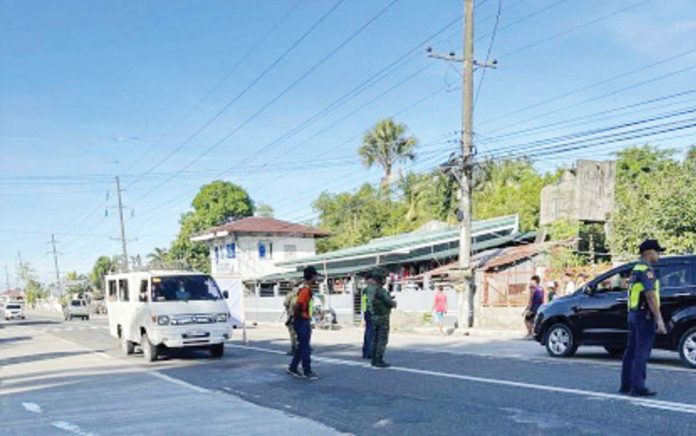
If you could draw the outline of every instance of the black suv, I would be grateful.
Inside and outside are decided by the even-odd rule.
[[[634,263],[629,263],[602,274],[579,288],[574,294],[556,299],[540,308],[534,322],[535,339],[543,345],[551,356],[558,357],[572,356],[580,345],[601,345],[612,355],[621,355],[625,348],[628,334],[627,317],[627,294],[628,282]],[[655,348],[678,351],[683,364],[696,369],[696,255],[663,257],[655,267],[660,283],[661,309],[667,329],[667,335],[656,335]]]

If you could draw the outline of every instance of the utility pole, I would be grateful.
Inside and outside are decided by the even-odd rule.
[[[56,247],[57,242],[55,239],[54,234],[51,234],[51,239],[49,242],[52,246],[52,252],[54,260],[54,264],[56,277],[56,284],[58,291],[59,296],[63,294],[62,289],[59,269],[58,262],[58,253]]]
[[[10,284],[9,273],[7,264],[6,263],[4,268],[5,270],[6,286],[6,290],[10,290]]]
[[[119,215],[120,225],[120,236],[122,247],[122,254],[123,258],[122,265],[124,271],[128,271],[129,267],[128,264],[129,258],[128,260],[127,244],[125,228],[125,224],[123,212],[122,195],[122,191],[120,185],[120,181],[118,176],[115,177],[116,182],[117,200],[118,205],[117,206]]]
[[[459,327],[472,327],[474,311],[473,304],[473,289],[474,273],[471,268],[472,239],[472,178],[474,165],[473,122],[473,75],[475,66],[493,68],[497,65],[497,61],[477,63],[474,58],[474,0],[464,0],[464,16],[462,34],[464,55],[460,58],[456,57],[455,53],[442,54],[435,52],[430,48],[426,49],[429,57],[462,63],[462,99],[461,142],[461,157],[456,168],[450,168],[459,183],[459,204],[458,217],[460,224],[459,257],[459,271],[462,277],[463,291],[460,295],[459,314]]]

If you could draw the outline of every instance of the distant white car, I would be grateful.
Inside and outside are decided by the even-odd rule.
[[[69,302],[63,307],[64,319],[67,321],[71,320],[74,318],[81,318],[84,320],[89,320],[89,307],[86,301],[81,299],[74,299]]]
[[[6,303],[4,310],[4,316],[5,320],[16,319],[25,319],[23,309],[21,304],[15,303]]]

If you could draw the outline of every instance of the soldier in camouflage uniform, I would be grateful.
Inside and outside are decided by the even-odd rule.
[[[382,285],[378,278],[377,280],[373,277],[371,273],[368,273],[365,278],[367,286],[362,290],[361,301],[361,306],[364,319],[365,327],[363,339],[362,358],[365,359],[372,359],[372,349],[374,337],[374,333],[371,314],[372,308],[372,300],[375,293]]]
[[[384,361],[384,354],[388,341],[389,329],[390,327],[389,322],[391,310],[396,307],[396,302],[387,291],[383,288],[385,273],[379,269],[371,273],[371,277],[379,284],[371,296],[371,317],[373,330],[372,363],[372,367],[385,368],[391,366]]]

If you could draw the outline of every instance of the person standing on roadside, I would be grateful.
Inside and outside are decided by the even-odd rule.
[[[570,271],[566,271],[565,274],[565,279],[564,296],[570,295],[576,292],[576,284],[573,277],[572,273]]]
[[[660,309],[660,283],[653,266],[658,262],[660,254],[664,250],[659,244],[657,240],[647,239],[639,246],[640,259],[633,268],[629,281],[628,296],[628,317],[629,333],[627,347],[624,354],[622,366],[620,393],[628,394],[639,397],[656,396],[656,392],[649,389],[645,386],[647,367],[647,362],[651,353],[656,333],[661,334],[666,334],[666,329]]]
[[[304,377],[310,380],[315,380],[319,378],[311,369],[311,350],[310,346],[311,332],[311,319],[310,306],[312,298],[312,288],[320,277],[316,269],[312,265],[304,268],[303,275],[304,280],[298,291],[293,313],[293,326],[297,336],[298,344],[287,372],[296,377]],[[298,371],[298,366],[301,361],[304,375]]]
[[[379,284],[372,298],[371,312],[373,329],[374,329],[373,338],[372,355],[371,366],[378,368],[388,368],[390,365],[384,361],[384,355],[388,341],[390,325],[390,318],[391,310],[396,307],[396,302],[387,291],[383,288],[385,274],[378,270],[371,273],[371,277]]]
[[[443,290],[442,286],[439,286],[434,298],[434,301],[432,310],[434,314],[436,323],[438,327],[440,334],[444,334],[444,317],[447,312],[447,297]]]
[[[544,291],[540,284],[541,280],[538,275],[533,275],[530,280],[529,289],[530,292],[528,304],[523,314],[524,320],[528,333],[526,338],[531,338],[533,335],[533,325],[534,319],[539,308],[544,302]]]
[[[286,320],[285,324],[288,330],[289,335],[291,344],[291,350],[286,354],[290,355],[294,355],[297,348],[297,335],[294,328],[294,323],[293,316],[294,308],[296,301],[298,291],[298,287],[294,287],[286,296],[284,301],[284,305],[286,313]]]
[[[372,276],[371,272],[366,275],[366,287],[363,289],[361,297],[361,303],[365,327],[363,339],[362,356],[363,359],[372,359],[372,346],[374,336],[374,332],[371,313],[372,309],[372,300],[377,290],[382,285]]]

